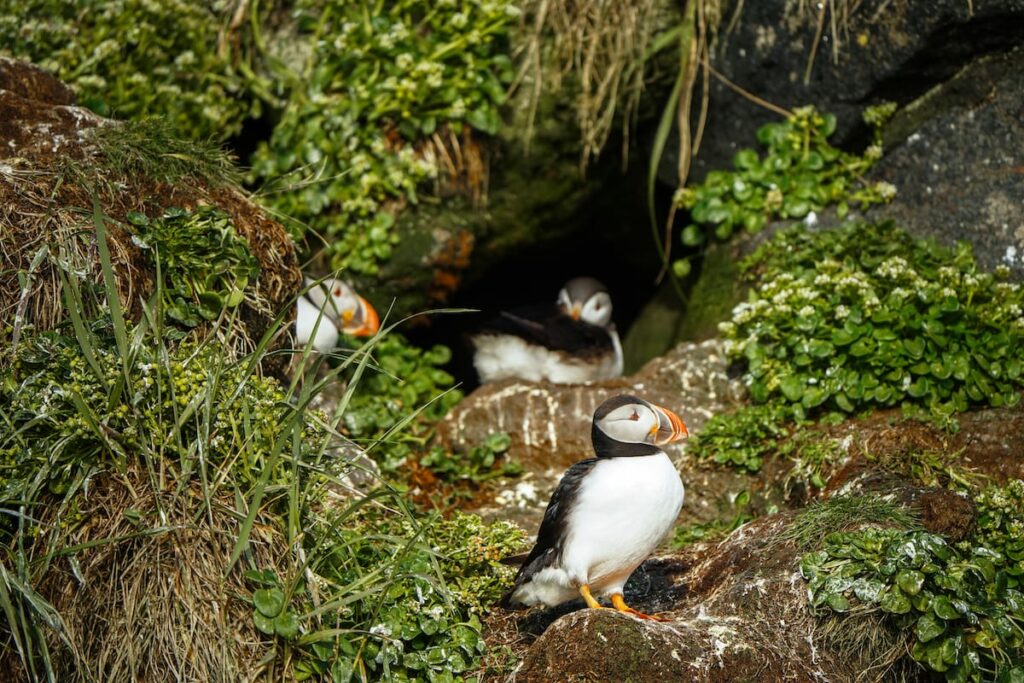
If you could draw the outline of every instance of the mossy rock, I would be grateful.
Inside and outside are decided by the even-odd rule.
[[[699,270],[682,284],[686,289],[686,301],[682,302],[671,282],[664,282],[630,328],[623,342],[626,370],[630,371],[663,354],[682,341],[701,341],[713,338],[718,334],[717,323],[730,319],[732,309],[741,299],[743,288],[740,283],[737,265],[739,247],[735,244],[715,243],[708,248],[700,262]]]
[[[30,325],[38,331],[54,329],[66,320],[61,285],[61,259],[88,273],[97,286],[103,282],[93,212],[103,212],[111,261],[123,308],[134,321],[142,316],[142,303],[154,292],[156,272],[149,257],[129,229],[128,215],[161,216],[169,208],[188,210],[212,206],[223,212],[259,263],[259,276],[248,284],[235,328],[225,338],[227,348],[240,352],[252,348],[282,310],[288,313],[301,281],[294,244],[283,228],[246,197],[234,180],[231,162],[216,148],[177,139],[158,121],[118,123],[67,103],[67,90],[56,80],[27,63],[0,60],[0,83],[14,90],[0,88],[0,227],[8,267],[0,276],[0,326],[8,332]],[[24,283],[19,281],[19,272],[27,275]]]

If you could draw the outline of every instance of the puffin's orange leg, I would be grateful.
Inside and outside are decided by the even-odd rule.
[[[603,608],[593,596],[592,596],[590,588],[588,584],[584,584],[580,587],[579,591],[589,608],[599,609]]]
[[[625,602],[622,594],[612,594],[612,602],[616,610],[638,617],[637,618],[658,621],[668,621],[670,620],[654,616],[645,614],[628,606]]]

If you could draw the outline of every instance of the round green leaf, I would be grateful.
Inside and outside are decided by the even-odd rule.
[[[925,614],[919,618],[915,626],[915,632],[920,642],[927,642],[943,634],[946,627],[944,622],[931,614]]]
[[[896,581],[903,592],[912,596],[917,594],[920,590],[924,581],[924,574],[919,571],[913,570],[903,570],[897,574]]]
[[[280,588],[273,588],[256,590],[253,594],[253,602],[257,610],[264,615],[272,618],[279,615],[284,604],[284,595]]]
[[[884,595],[879,605],[882,610],[888,613],[897,614],[907,614],[911,609],[911,603],[903,593],[897,588],[893,587]]]
[[[273,621],[274,631],[280,636],[287,639],[291,639],[296,637],[299,630],[299,624],[297,616],[289,610],[276,617]]]
[[[273,635],[275,631],[274,626],[274,620],[264,615],[258,610],[253,610],[253,621],[258,630],[267,635]]]
[[[944,595],[937,595],[932,601],[931,605],[932,609],[937,616],[946,620],[953,620],[959,618],[960,614],[953,606],[949,598]]]

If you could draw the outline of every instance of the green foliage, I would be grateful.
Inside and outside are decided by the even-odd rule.
[[[732,323],[723,326],[731,357],[747,359],[748,369],[744,377],[755,402],[782,401],[798,412],[827,409],[848,412],[868,407],[909,406],[942,418],[981,402],[996,407],[1016,404],[1024,362],[1024,293],[1017,284],[999,282],[1000,270],[996,276],[980,271],[969,245],[961,244],[954,252],[915,238],[889,224],[875,225],[857,223],[832,231],[812,234],[799,227],[785,231],[757,251],[748,266],[760,269],[760,283],[750,301],[736,308]]]
[[[690,443],[689,450],[696,458],[706,459],[744,469],[752,473],[760,470],[765,454],[776,450],[782,437],[789,435],[793,412],[779,402],[748,406],[731,413],[715,415],[706,423],[697,437]]]
[[[200,207],[191,212],[178,208],[167,208],[162,216],[152,219],[134,211],[127,218],[134,228],[137,242],[149,256],[150,263],[161,273],[162,303],[167,316],[188,328],[217,318],[225,308],[234,308],[244,301],[246,286],[258,276],[260,267],[246,240],[238,235],[229,216],[213,207]]]
[[[732,508],[735,513],[731,518],[722,519],[718,518],[702,523],[693,523],[676,527],[671,543],[672,549],[680,549],[696,543],[716,541],[723,538],[739,527],[755,518],[754,513],[748,509],[750,502],[750,493],[745,490],[735,496],[732,502]],[[774,507],[768,514],[775,513]]]
[[[284,419],[283,392],[273,379],[246,378],[240,366],[227,367],[215,346],[199,347],[188,343],[169,353],[141,346],[125,371],[123,359],[111,345],[86,350],[73,338],[46,332],[23,342],[11,366],[0,373],[0,401],[5,419],[0,434],[0,504],[33,498],[38,491],[60,494],[77,487],[92,470],[131,459],[159,456],[183,476],[203,467],[217,468],[230,462],[239,481],[256,481],[274,449],[274,443],[287,428]],[[311,422],[306,428],[311,436],[319,432]],[[201,459],[197,447],[201,442],[203,450]],[[110,330],[100,330],[108,340]]]
[[[478,483],[498,477],[519,475],[523,471],[521,466],[508,460],[502,460],[499,467],[495,467],[499,460],[500,455],[508,450],[511,440],[506,433],[493,433],[483,443],[471,448],[467,454],[451,454],[439,446],[433,447],[420,461],[421,465],[430,469],[441,478],[451,481],[462,481]]]
[[[82,181],[90,183],[100,180],[110,180],[109,175],[147,178],[155,182],[173,184],[185,179],[202,182],[211,186],[239,183],[241,176],[231,158],[219,145],[207,140],[193,140],[181,137],[164,119],[151,117],[88,129],[84,134],[95,144],[101,158],[85,169],[75,168],[83,162],[67,159],[73,170],[84,171]]]
[[[519,12],[506,0],[428,2],[411,0],[384,3],[368,0],[299,0],[296,10],[298,23],[313,48],[303,73],[287,76],[295,81],[289,104],[268,145],[261,146],[254,159],[254,176],[272,182],[298,172],[311,171],[312,178],[282,189],[275,187],[268,199],[274,209],[296,221],[299,235],[310,229],[325,237],[333,266],[370,274],[377,272],[379,262],[388,259],[397,238],[391,229],[396,209],[404,203],[417,203],[420,186],[436,176],[439,171],[429,156],[418,152],[415,143],[445,125],[460,127],[463,123],[491,135],[501,126],[498,110],[514,72],[503,47],[507,29]]]
[[[729,356],[747,363],[743,379],[757,408],[718,418],[697,452],[755,471],[764,455],[777,446],[780,426],[767,423],[791,415],[797,420],[900,405],[908,415],[949,423],[951,416],[973,405],[1010,406],[1019,403],[1024,367],[1024,294],[1019,285],[1001,281],[1009,272],[1000,267],[994,275],[981,271],[968,244],[951,250],[912,237],[890,224],[853,223],[831,231],[811,233],[799,225],[786,230],[761,247],[742,267],[757,274],[759,282],[747,301],[734,308],[732,321],[720,324]],[[767,420],[765,425],[750,424],[752,416]]]
[[[390,334],[378,342],[374,350],[377,371],[363,375],[347,409],[342,421],[348,435],[367,446],[373,445],[368,451],[387,472],[393,472],[427,440],[432,428],[462,397],[462,393],[453,387],[454,379],[440,367],[451,359],[451,350],[439,344],[428,350],[417,348],[399,334]],[[391,434],[393,430],[418,410],[416,416],[401,435]]]
[[[524,540],[524,533],[509,522],[483,523],[479,517],[457,513],[449,520],[435,516],[422,522],[367,506],[348,518],[326,518],[313,528],[310,566],[321,580],[321,606],[317,609],[306,592],[296,592],[286,601],[287,588],[270,572],[250,572],[249,577],[258,588],[253,594],[253,619],[262,631],[293,641],[301,653],[294,672],[296,679],[352,680],[362,674],[371,680],[458,681],[479,666],[484,647],[479,617],[509,588],[515,571],[498,563],[499,558],[518,551]],[[410,539],[398,548],[391,539]],[[360,593],[351,595],[356,585]]]
[[[688,246],[699,246],[713,237],[724,241],[739,229],[755,233],[774,220],[803,218],[812,212],[834,204],[841,219],[852,204],[864,206],[891,199],[896,189],[883,181],[868,186],[861,178],[882,155],[878,126],[888,117],[882,109],[874,108],[865,111],[864,119],[875,128],[875,141],[862,156],[848,154],[831,146],[826,140],[835,131],[836,119],[832,114],[821,115],[812,107],[797,108],[784,122],[766,124],[758,130],[757,139],[768,151],[762,159],[753,148],[740,150],[733,158],[734,171],[711,171],[700,185],[681,189],[674,200],[678,206],[689,211],[692,222],[681,233],[682,242]],[[688,260],[684,259],[675,263],[677,274],[689,272]]]
[[[1017,480],[1002,488],[989,489],[977,499],[980,514],[977,532],[969,539],[951,546],[938,534],[894,528],[872,528],[828,535],[821,550],[803,555],[800,569],[809,583],[812,605],[843,613],[859,606],[883,612],[913,638],[912,657],[949,681],[1017,681],[1024,675],[1024,595],[1021,591],[1024,559],[1024,482]]]
[[[50,71],[73,87],[80,103],[102,115],[136,118],[152,115],[164,117],[179,133],[196,138],[216,137],[222,139],[240,130],[242,120],[253,111],[254,101],[244,96],[244,80],[233,70],[230,51],[221,49],[219,37],[233,2],[196,3],[183,0],[114,0],[98,3],[87,0],[28,0],[24,2],[6,3],[0,13],[0,54],[29,60]]]

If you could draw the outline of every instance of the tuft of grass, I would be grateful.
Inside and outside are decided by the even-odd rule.
[[[101,284],[82,283],[86,272],[60,271],[69,319],[54,333],[27,332],[0,383],[0,670],[22,670],[35,680],[66,681],[173,677],[224,682],[264,676],[269,680],[333,676],[335,680],[429,679],[477,667],[483,652],[479,614],[511,581],[511,570],[498,568],[497,559],[519,548],[522,533],[509,524],[488,525],[473,515],[446,520],[414,511],[401,490],[376,477],[357,490],[349,480],[361,453],[339,432],[347,409],[374,352],[393,326],[340,357],[332,368],[303,352],[293,383],[286,387],[256,372],[284,318],[280,315],[249,355],[234,359],[218,341],[218,328],[234,322],[222,315],[207,334],[172,342],[159,285],[136,325],[125,321],[117,301],[110,251],[99,249]],[[317,394],[347,377],[343,396],[331,415],[309,409]],[[97,206],[94,217],[97,239],[105,243],[105,217]],[[410,404],[411,416],[394,424],[389,431],[405,428],[420,411]]]
[[[779,537],[780,542],[794,542],[801,550],[808,550],[818,545],[830,534],[866,525],[883,525],[909,529],[918,528],[917,520],[910,511],[896,503],[874,494],[861,495],[834,496],[823,501],[813,503],[798,513],[791,523]]]
[[[172,184],[184,179],[201,180],[212,186],[239,184],[242,176],[230,155],[213,139],[193,140],[182,137],[163,119],[154,116],[142,119],[108,124],[90,129],[88,134],[94,142],[105,169],[118,175],[127,177],[142,176],[161,183]]]

